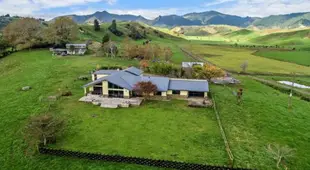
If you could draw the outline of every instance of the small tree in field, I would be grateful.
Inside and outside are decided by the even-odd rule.
[[[27,124],[25,129],[24,136],[29,148],[36,148],[40,145],[46,146],[46,145],[50,143],[51,144],[56,142],[56,137],[59,136],[64,129],[64,120],[55,117],[55,116],[48,114],[44,115],[41,115],[32,117]]]
[[[138,82],[134,87],[134,92],[135,92],[139,95],[141,95],[145,97],[147,100],[152,95],[150,94],[155,94],[157,91],[157,86],[150,81],[145,82],[141,81],[143,82]]]
[[[94,30],[96,31],[100,31],[100,25],[98,20],[96,18],[94,21]]]

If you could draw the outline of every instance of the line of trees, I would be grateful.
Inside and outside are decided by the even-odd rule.
[[[19,48],[20,49],[29,49],[37,47],[44,47],[48,45],[64,46],[67,43],[76,39],[78,31],[78,27],[76,23],[70,18],[66,17],[59,17],[52,23],[47,25],[42,23],[42,21],[32,18],[22,18],[14,21],[7,25],[3,30],[3,39],[11,46],[15,49]]]
[[[157,44],[148,43],[148,44],[143,45],[139,45],[130,41],[129,38],[125,38],[122,44],[123,44],[123,49],[122,47],[123,53],[122,55],[124,58],[131,59],[150,60],[154,62],[163,61],[169,62],[171,59],[173,55],[173,54],[172,50],[168,47],[162,47]]]

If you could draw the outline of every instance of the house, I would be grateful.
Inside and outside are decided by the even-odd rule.
[[[97,71],[92,74],[92,79],[93,81],[83,86],[85,95],[89,94],[93,94],[98,95],[105,97],[125,98],[140,97],[134,92],[135,85],[139,82],[145,82],[150,81],[157,86],[158,92],[150,95],[155,97],[170,98],[184,98],[195,97],[208,98],[209,86],[207,80],[178,79],[176,79],[165,77],[145,76],[141,70],[134,67],[129,68],[124,70],[101,70]]]
[[[63,55],[61,56],[70,55],[84,55],[87,50],[87,44],[66,44],[66,48],[50,48],[50,51],[53,52],[53,55]]]
[[[202,62],[182,62],[182,68],[191,68],[197,65],[200,66],[204,66],[204,63]]]
[[[84,55],[87,50],[87,44],[66,44],[67,54],[74,55]]]

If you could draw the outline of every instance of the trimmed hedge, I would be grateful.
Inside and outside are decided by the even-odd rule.
[[[247,170],[243,168],[231,168],[223,166],[216,166],[197,164],[172,161],[162,160],[156,160],[145,158],[131,157],[116,155],[111,155],[92,153],[87,153],[74,151],[64,150],[60,150],[48,148],[40,147],[39,150],[40,153],[43,154],[58,156],[65,157],[70,157],[86,159],[93,160],[99,160],[111,162],[121,163],[125,163],[141,165],[157,167],[161,168],[165,168],[183,170]]]

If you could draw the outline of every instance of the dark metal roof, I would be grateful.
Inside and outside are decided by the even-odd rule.
[[[95,74],[99,74],[99,75],[101,74],[110,75],[120,71],[116,70],[100,70],[95,72],[93,73]]]
[[[140,76],[143,72],[143,71],[135,67],[129,67],[131,68],[126,68],[128,69],[124,70],[135,75]]]
[[[195,80],[177,79],[171,79],[169,85],[169,90],[182,90],[186,91],[201,92],[207,92],[209,91],[209,87],[208,82],[207,80]]]
[[[205,92],[209,91],[208,81],[204,80],[197,80],[175,79],[170,79],[166,77],[144,76],[141,75],[142,71],[134,67],[121,71],[113,70],[103,70],[95,72],[95,74],[107,74],[109,73],[110,75],[99,79],[85,85],[82,87],[87,87],[95,85],[103,81],[107,81],[114,84],[126,89],[131,90],[133,90],[135,85],[139,82],[143,81],[145,82],[150,81],[157,86],[158,90],[158,91],[179,90],[192,91],[201,92]]]

